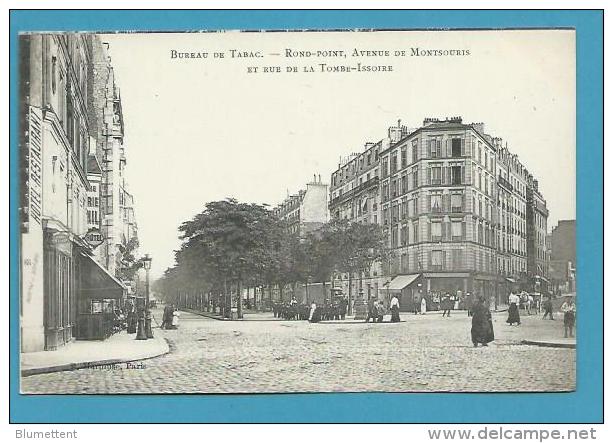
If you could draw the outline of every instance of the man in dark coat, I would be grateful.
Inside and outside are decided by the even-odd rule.
[[[345,320],[345,317],[347,313],[348,302],[346,298],[344,297],[342,297],[339,303],[340,316],[341,320]]]
[[[446,317],[444,316],[450,317],[450,312],[452,305],[451,297],[449,293],[447,291],[443,297],[441,301],[442,317]]]
[[[375,302],[376,301],[374,297],[371,297],[371,298],[368,303],[368,312],[366,320],[367,324],[372,317],[374,323],[375,322],[376,322],[378,316],[376,307]]]
[[[480,343],[485,346],[494,340],[494,335],[491,314],[489,310],[485,305],[484,301],[485,301],[484,297],[479,296],[473,306],[472,315],[472,321],[471,336],[474,347],[476,347]]]
[[[553,312],[552,299],[551,294],[549,294],[546,301],[543,304],[544,310],[545,310],[544,314],[542,318],[545,319],[548,315],[550,320],[554,320],[553,316]]]

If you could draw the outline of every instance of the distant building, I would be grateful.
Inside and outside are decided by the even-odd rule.
[[[273,213],[280,219],[286,222],[288,231],[301,237],[310,232],[319,228],[329,220],[327,203],[328,191],[328,185],[322,182],[320,177],[315,176],[312,182],[307,183],[306,189],[301,190],[296,194],[288,196],[284,201],[273,209]]]
[[[576,220],[560,220],[555,228],[553,228],[551,235],[551,260],[561,260],[571,262],[573,266],[576,266]]]
[[[551,239],[550,277],[555,287],[561,292],[572,292],[576,291],[576,220],[560,220],[557,226],[552,230]]]
[[[100,202],[101,229],[104,241],[100,248],[103,264],[113,275],[119,276],[124,265],[123,255],[130,238],[136,236],[136,228],[133,211],[133,197],[127,192],[126,171],[127,160],[124,142],[124,122],[120,90],[115,80],[115,74],[112,66],[107,44],[96,38],[92,40],[92,61],[90,68],[91,81],[88,96],[90,119],[92,123],[92,132],[96,140],[95,153],[101,165]]]

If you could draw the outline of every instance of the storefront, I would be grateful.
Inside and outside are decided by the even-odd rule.
[[[413,310],[415,301],[419,302],[421,300],[422,284],[421,274],[410,274],[408,275],[401,275],[397,276],[386,285],[384,285],[384,289],[381,290],[389,303],[389,299],[393,295],[398,296],[400,307],[400,312],[409,312]]]
[[[45,339],[45,350],[55,350],[71,341],[75,334],[75,330],[77,305],[76,301],[80,286],[80,265],[77,260],[75,261],[73,256],[76,246],[70,234],[56,229],[48,228],[44,230],[43,245],[44,257],[43,261],[44,277],[44,309],[43,320]]]
[[[82,252],[80,256],[81,270],[81,290],[79,294],[76,338],[80,340],[104,340],[112,334],[115,322],[115,310],[119,308],[127,291],[126,287],[103,267],[94,260],[92,256]]]

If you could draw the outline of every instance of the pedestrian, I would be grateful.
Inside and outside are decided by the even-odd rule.
[[[317,306],[315,302],[316,301],[312,301],[310,310],[309,312],[308,321],[311,322],[313,318],[315,311],[317,307]]]
[[[400,322],[399,309],[399,301],[397,296],[393,295],[390,301],[391,318],[391,322]]]
[[[442,316],[443,317],[448,316],[446,317],[450,317],[450,312],[452,303],[451,296],[448,291],[443,297],[441,304],[441,307],[443,311]]]
[[[340,314],[341,320],[345,320],[345,318],[347,311],[348,303],[346,298],[344,297],[342,297],[339,304]]]
[[[311,309],[309,317],[309,322],[314,323],[320,322],[322,319],[322,308],[317,306],[317,305],[314,300],[311,305]]]
[[[163,329],[170,329],[170,328],[172,324],[172,314],[173,310],[172,305],[165,305],[163,312],[162,322],[161,327]]]
[[[376,304],[376,313],[377,317],[376,318],[379,323],[383,322],[383,319],[385,312],[386,311],[384,306],[383,301],[378,301]]]
[[[413,312],[416,316],[418,314],[420,307],[420,295],[416,293],[413,297]]]
[[[574,337],[573,329],[574,329],[576,317],[576,306],[571,297],[567,296],[564,302],[561,307],[561,310],[564,314],[564,338]]]
[[[467,292],[465,299],[465,309],[466,307],[468,317],[471,317],[472,315],[472,306],[474,303],[474,299],[473,295],[470,294],[472,293]]]
[[[551,294],[549,294],[546,301],[543,304],[544,310],[545,310],[544,314],[542,318],[545,319],[549,315],[549,320],[554,320],[553,315],[553,311],[552,298]]]
[[[479,343],[483,346],[488,346],[488,343],[493,341],[494,339],[493,327],[491,315],[489,308],[485,304],[485,298],[480,295],[473,306],[471,334],[472,343],[474,347],[477,347]]]
[[[372,317],[373,321],[374,322],[375,322],[377,318],[377,314],[376,309],[377,309],[376,305],[376,301],[374,297],[371,297],[368,303],[368,311],[366,321],[367,324]]]
[[[458,310],[460,301],[462,298],[462,292],[459,288],[456,292],[453,309],[456,310]]]
[[[171,321],[172,329],[178,329],[179,323],[180,312],[178,309],[174,309],[172,313],[172,319]]]
[[[427,304],[426,299],[423,295],[421,299],[420,309],[420,313],[421,315],[425,315],[427,310]]]
[[[509,304],[508,311],[508,317],[506,322],[510,325],[513,325],[515,322],[519,326],[521,323],[519,312],[519,308],[518,308],[520,300],[519,296],[512,291],[511,292],[508,299]]]

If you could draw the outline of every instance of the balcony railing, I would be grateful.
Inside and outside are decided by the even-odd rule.
[[[500,174],[498,177],[498,183],[502,186],[506,188],[508,190],[512,192],[513,191],[513,187],[512,184],[503,177]]]
[[[379,177],[373,177],[359,185],[351,190],[335,198],[330,200],[329,207],[331,208],[348,200],[364,190],[369,189],[378,185],[379,183]]]

